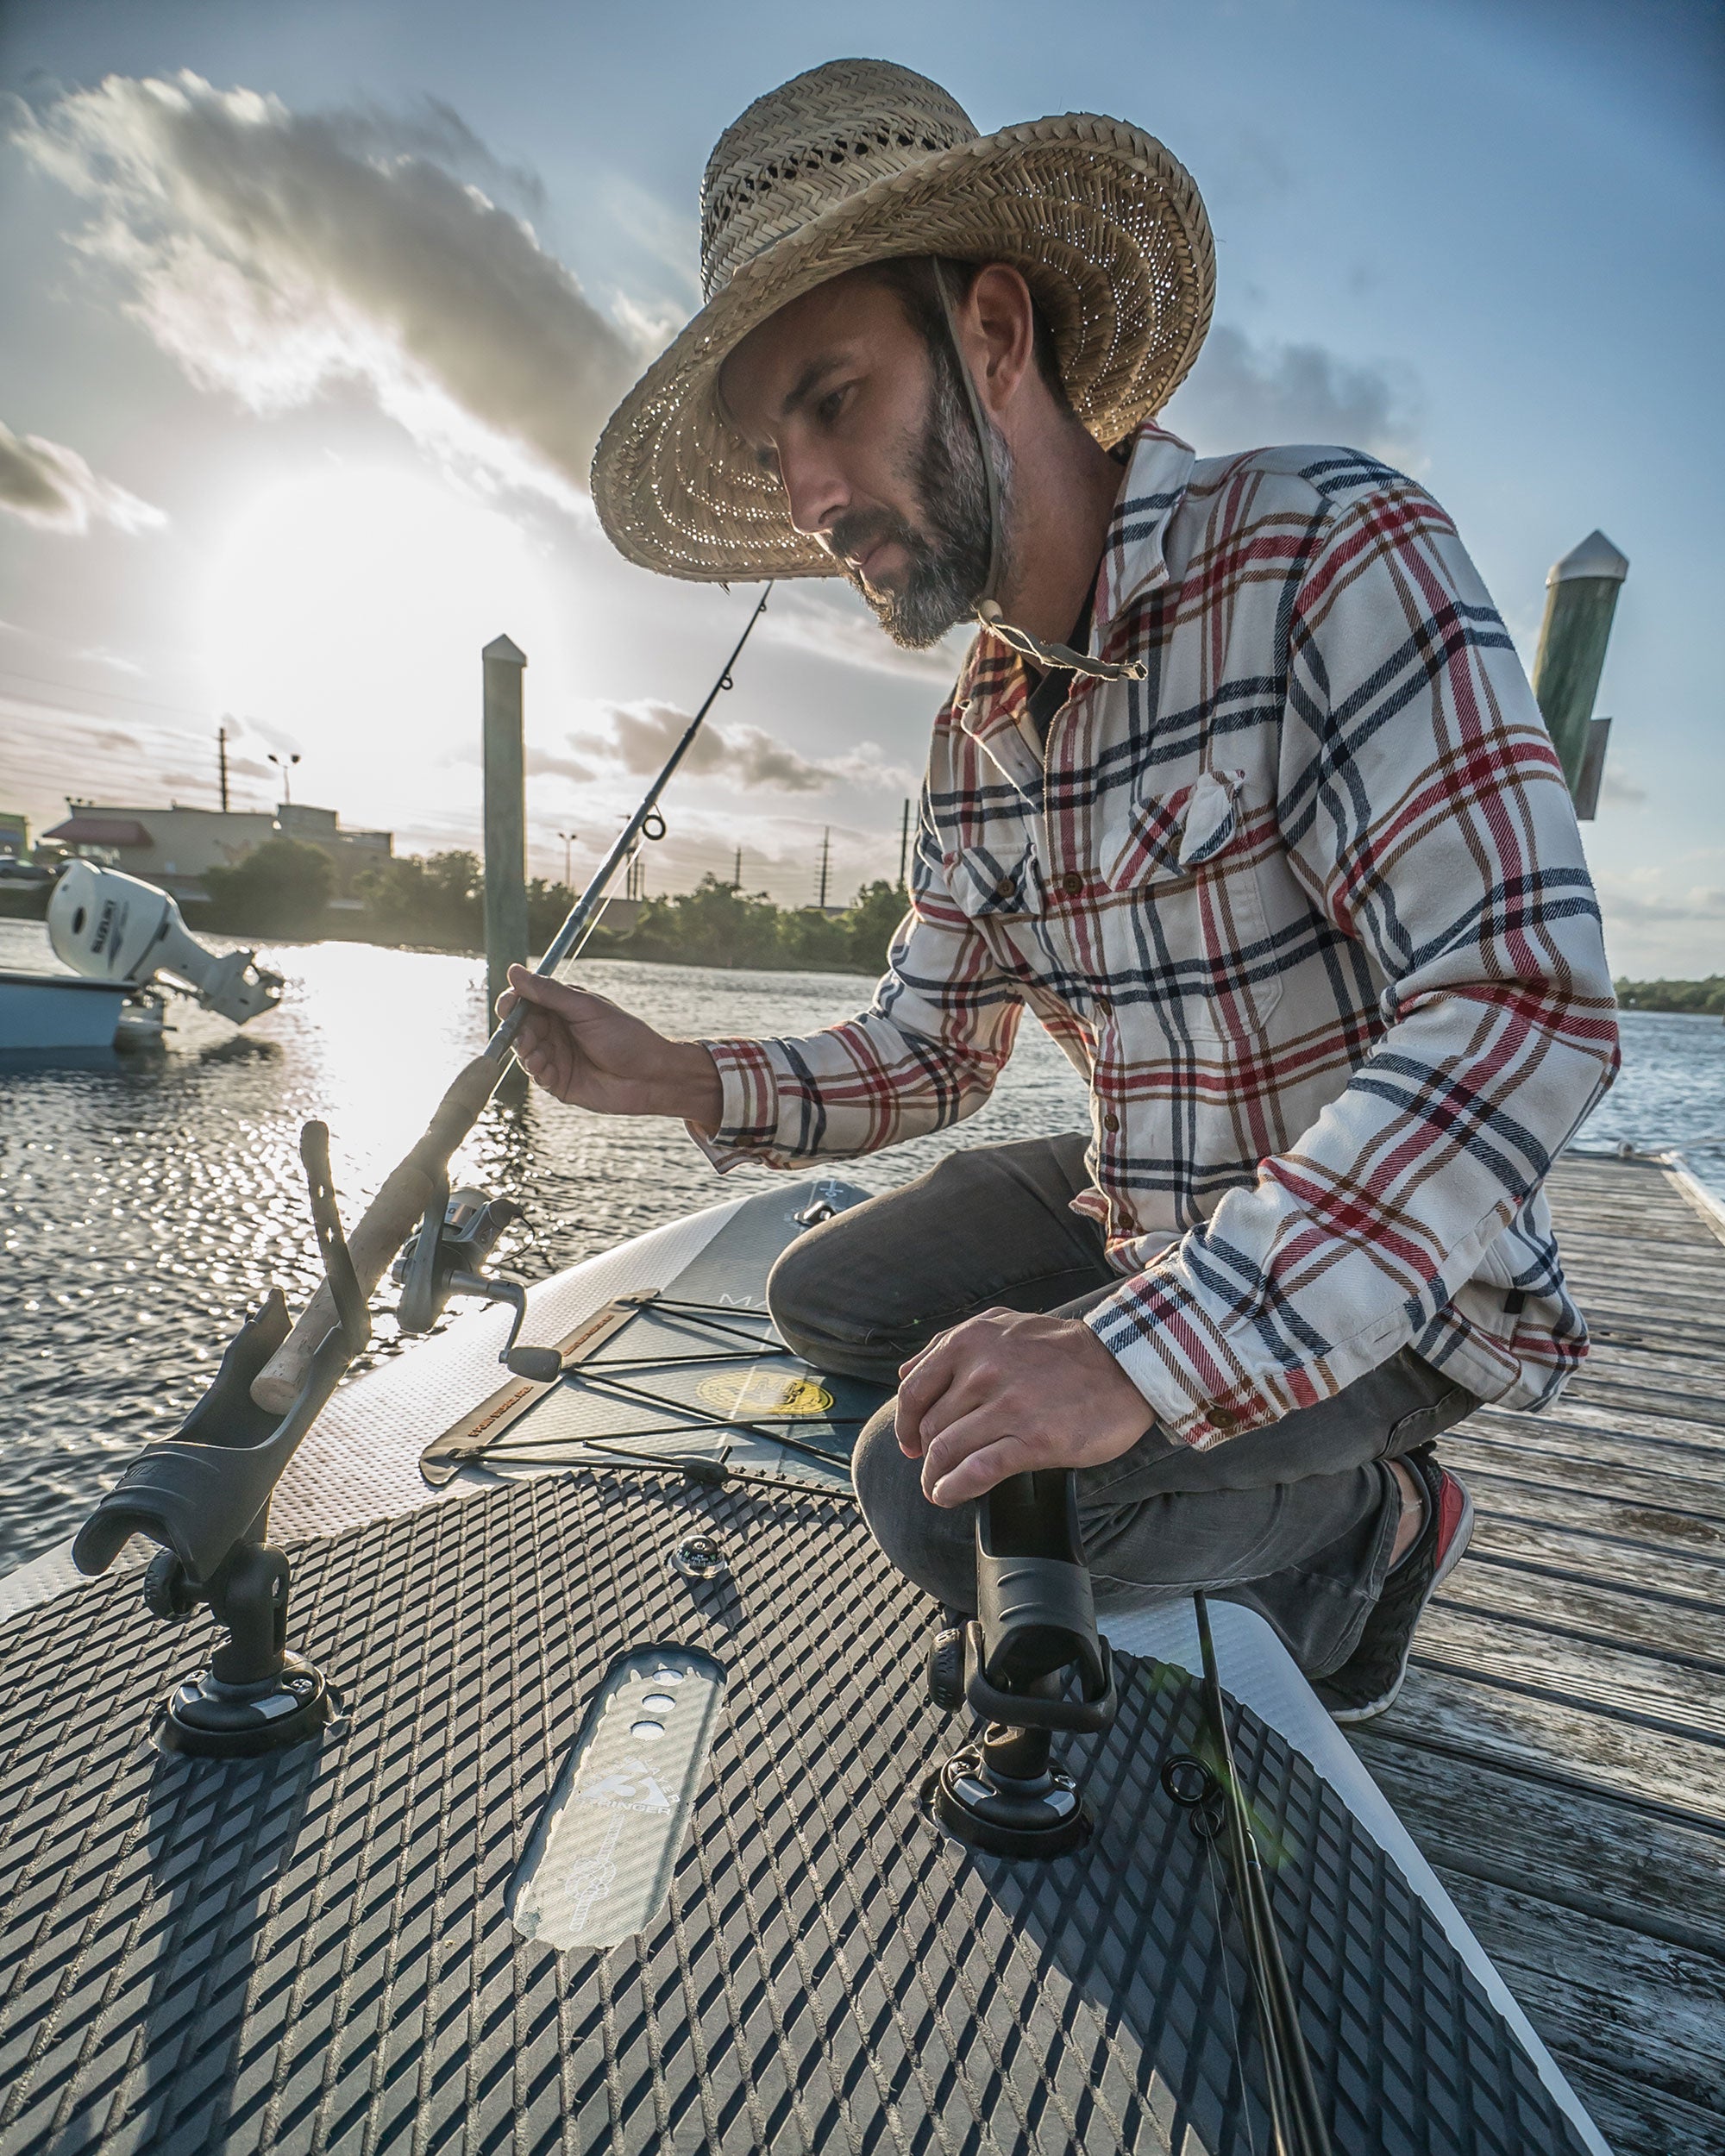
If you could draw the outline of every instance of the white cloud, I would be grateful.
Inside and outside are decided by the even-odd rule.
[[[575,758],[547,751],[528,744],[524,750],[524,765],[525,774],[530,777],[557,776],[582,785],[590,784],[595,775],[591,765]],[[474,760],[464,755],[459,761],[467,761]]]
[[[1628,775],[1613,770],[1608,762],[1601,784],[1601,799],[1603,803],[1622,806],[1644,805],[1649,798],[1647,787]]]
[[[1167,408],[1166,423],[1208,454],[1282,443],[1338,444],[1364,450],[1408,469],[1421,462],[1417,381],[1408,368],[1352,362],[1314,343],[1256,346],[1240,329],[1221,324],[1212,330],[1193,373]]]
[[[1659,924],[1693,924],[1725,923],[1725,888],[1697,887],[1672,896],[1633,888],[1619,879],[1601,882],[1602,908],[1609,921],[1628,923],[1638,926]]]
[[[0,508],[25,522],[46,530],[85,534],[93,521],[105,521],[129,533],[161,526],[167,521],[163,512],[115,484],[97,476],[78,451],[39,436],[18,436],[0,423]]]
[[[129,310],[198,386],[227,392],[255,411],[300,405],[342,380],[367,384],[382,408],[423,443],[505,484],[535,486],[569,506],[580,499],[599,427],[639,367],[634,342],[592,304],[572,273],[541,247],[530,224],[493,198],[504,191],[532,202],[536,182],[499,163],[449,109],[434,103],[403,118],[371,108],[307,115],[243,88],[223,91],[186,72],[172,80],[116,78],[66,97],[22,123],[18,138],[34,161],[94,206],[78,245],[123,280]]]
[[[804,649],[837,662],[916,679],[944,692],[955,680],[975,628],[962,625],[927,650],[908,650],[893,642],[848,584],[835,579],[826,585],[812,580],[776,586],[762,623],[762,637],[783,646]]]
[[[718,728],[709,722],[695,737],[681,768],[692,775],[705,775],[736,790],[819,793],[842,783],[905,791],[912,789],[911,775],[900,767],[886,763],[877,745],[865,742],[843,757],[810,761],[763,730],[747,724]],[[571,735],[570,746],[583,755],[606,760],[637,775],[650,775],[660,768],[688,724],[688,715],[661,702],[645,701],[603,707],[606,732]]]

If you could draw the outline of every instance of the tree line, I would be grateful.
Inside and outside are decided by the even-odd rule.
[[[211,904],[198,922],[238,935],[294,939],[331,936],[470,953],[483,950],[483,867],[479,856],[467,849],[389,859],[362,873],[354,886],[359,908],[329,912],[336,888],[334,865],[322,849],[285,837],[266,841],[234,868],[210,869],[204,877]],[[902,887],[881,879],[870,882],[843,912],[778,907],[763,893],[750,893],[709,874],[693,892],[643,901],[637,921],[625,934],[599,931],[592,948],[605,955],[715,967],[879,972],[906,902]],[[1697,981],[1616,981],[1616,999],[1623,1010],[1725,1016],[1725,975]],[[543,950],[574,902],[574,893],[560,881],[533,879],[528,887],[530,942]]]
[[[1700,981],[1659,981],[1643,982],[1620,980],[1613,984],[1621,1009],[1676,1013],[1697,1013],[1725,1018],[1725,975],[1715,975]]]
[[[466,849],[390,859],[361,873],[352,888],[357,906],[330,911],[336,887],[333,865],[323,849],[285,837],[267,840],[234,867],[206,872],[210,906],[198,911],[196,923],[239,936],[299,940],[329,937],[474,953],[483,950],[483,864],[479,856]],[[724,968],[854,971],[877,975],[906,903],[902,887],[880,879],[864,887],[846,909],[786,908],[708,874],[693,892],[644,900],[630,929],[613,934],[601,926],[590,947],[598,955]],[[535,878],[527,886],[530,943],[543,950],[573,906],[575,895],[562,882]]]

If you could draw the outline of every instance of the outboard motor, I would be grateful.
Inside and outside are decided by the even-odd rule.
[[[223,955],[209,951],[190,936],[174,899],[166,892],[124,873],[83,860],[73,860],[63,871],[50,897],[47,918],[52,946],[60,961],[85,977],[141,988],[162,973],[185,987],[200,1004],[240,1025],[278,1004],[282,977],[256,966],[251,950]]]

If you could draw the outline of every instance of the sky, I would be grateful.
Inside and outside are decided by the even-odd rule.
[[[1421,479],[1449,509],[1529,665],[1550,564],[1598,526],[1630,559],[1596,709],[1615,720],[1603,803],[1585,835],[1618,974],[1690,976],[1725,970],[1725,731],[1712,633],[1722,604],[1720,361],[1725,311],[1725,6],[1693,0],[1067,0],[832,6],[519,0],[0,0],[0,804],[51,824],[68,797],[216,805],[217,725],[229,725],[235,806],[267,806],[289,755],[295,797],[395,832],[403,851],[478,843],[480,649],[501,632],[525,650],[530,870],[591,868],[619,826],[681,714],[704,695],[755,594],[663,580],[623,563],[599,532],[585,485],[593,440],[613,402],[698,303],[698,191],[712,141],[755,96],[819,61],[862,52],[932,75],[985,130],[1055,111],[1100,110],[1160,135],[1198,179],[1218,238],[1216,326],[1164,420],[1208,455],[1286,440],[1364,447]],[[843,586],[804,583],[778,590],[699,762],[674,782],[649,887],[682,887],[707,868],[806,904],[829,835],[834,898],[898,868],[900,818],[957,653],[898,654]]]

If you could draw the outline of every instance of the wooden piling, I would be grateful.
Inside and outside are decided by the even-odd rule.
[[[1628,573],[1628,561],[1602,532],[1596,530],[1552,567],[1547,578],[1547,600],[1533,674],[1533,687],[1573,795],[1581,790],[1595,700],[1619,591]]]
[[[511,963],[524,963],[529,955],[525,880],[524,776],[523,739],[523,675],[527,659],[509,637],[501,635],[483,650],[484,907],[488,1007],[494,1013]]]

